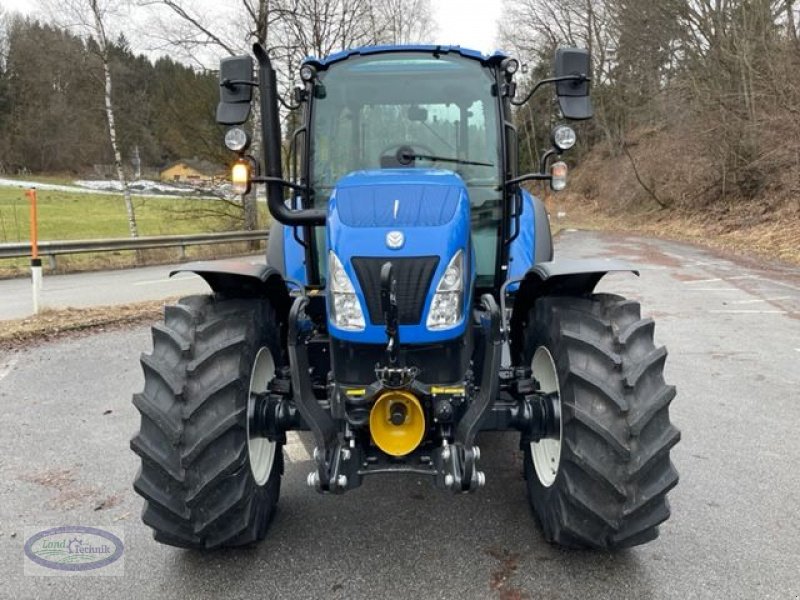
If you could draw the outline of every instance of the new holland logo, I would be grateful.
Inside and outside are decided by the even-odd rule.
[[[391,249],[399,249],[403,246],[404,242],[404,234],[400,231],[391,231],[386,234],[386,238],[385,238],[387,247]]]

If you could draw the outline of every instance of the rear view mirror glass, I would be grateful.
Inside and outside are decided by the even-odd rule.
[[[253,73],[253,59],[248,54],[221,59],[220,64],[219,78],[220,82],[220,101],[217,108],[216,119],[218,123],[225,125],[238,125],[247,121],[251,109]]]
[[[428,116],[428,112],[425,108],[415,105],[408,108],[408,117],[410,121],[415,122],[423,122],[427,121]]]
[[[566,119],[579,120],[589,119],[594,115],[589,95],[590,91],[590,81],[561,81],[556,84],[556,89],[561,111]],[[577,48],[558,48],[555,54],[554,67],[554,77],[560,77],[572,75],[580,75],[591,76],[591,68],[590,55],[585,49]]]

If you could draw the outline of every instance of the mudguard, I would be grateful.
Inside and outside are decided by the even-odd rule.
[[[277,269],[285,279],[293,279],[304,284],[307,284],[305,250],[295,237],[295,228],[298,237],[303,240],[303,229],[290,226],[275,221],[271,227],[268,241],[267,258],[267,264]]]
[[[523,189],[519,192],[522,197],[522,212],[520,218],[518,235],[513,239],[510,246],[509,279],[516,279],[524,276],[534,264],[553,260],[554,252],[549,218],[545,205],[541,200]],[[517,291],[519,284],[513,282],[508,289],[512,294]]]
[[[285,277],[286,275],[286,269],[285,250],[284,246],[285,242],[284,230],[285,226],[278,221],[274,221],[271,226],[267,243],[267,265],[271,266],[276,269]]]
[[[520,285],[515,297],[510,324],[512,356],[516,359],[521,356],[522,338],[529,310],[537,298],[548,295],[559,295],[578,296],[591,294],[598,283],[608,272],[631,272],[638,276],[639,272],[627,263],[609,259],[561,259],[556,261],[538,263],[529,269]]]
[[[255,263],[233,260],[221,260],[217,261],[204,261],[189,263],[170,272],[170,276],[183,272],[190,272],[202,277],[211,288],[213,292],[229,298],[242,298],[265,297],[271,301],[283,323],[287,317],[290,304],[288,290],[283,277],[277,269],[269,265],[261,263]]]
[[[522,194],[529,196],[534,209],[535,237],[535,242],[534,261],[538,263],[548,261],[552,261],[554,256],[554,250],[550,224],[546,208],[542,200],[536,197],[532,196],[525,190]]]

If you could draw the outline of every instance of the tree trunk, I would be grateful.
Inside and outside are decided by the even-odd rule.
[[[790,37],[796,44],[800,43],[800,39],[798,39],[798,34],[795,22],[794,11],[794,0],[785,0],[785,5],[784,5],[786,16],[788,32]]]
[[[138,238],[138,230],[129,187],[123,170],[121,154],[117,143],[115,123],[112,101],[112,84],[110,68],[110,62],[109,45],[101,15],[101,10],[96,0],[90,0],[90,6],[94,20],[103,67],[105,87],[104,92],[105,107],[110,141],[112,148],[116,170],[123,194],[128,220],[129,231],[132,238]]]
[[[256,193],[256,189],[254,185],[253,188],[249,193],[244,195],[242,199],[243,203],[244,230],[253,231],[258,228],[258,217]]]
[[[259,155],[263,154],[264,150],[261,138],[261,122],[260,99],[257,87],[253,97],[251,118],[252,128],[252,143],[250,149],[250,153],[255,156],[261,170],[265,164],[265,157]],[[254,185],[249,193],[242,196],[243,216],[243,229],[247,231],[253,231],[258,229],[257,186]],[[259,244],[255,243],[256,248]]]
[[[105,81],[105,107],[109,133],[109,137],[114,156],[114,161],[117,174],[123,193],[130,235],[133,238],[138,238],[138,233],[136,219],[129,186],[123,170],[121,154],[117,143],[114,116],[111,96],[112,86],[109,61],[107,52],[103,50],[103,65]]]

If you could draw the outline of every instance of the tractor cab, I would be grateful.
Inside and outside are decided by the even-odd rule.
[[[567,166],[561,161],[549,166],[549,161],[574,145],[576,135],[564,124],[554,129],[554,146],[542,156],[539,173],[518,174],[518,141],[511,113],[513,104],[523,104],[530,97],[516,100],[518,61],[500,52],[487,56],[473,50],[444,46],[385,46],[346,50],[323,59],[306,58],[299,71],[303,86],[295,89],[293,109],[287,121],[293,129],[282,147],[275,86],[270,85],[271,62],[263,51],[255,51],[265,89],[262,108],[266,152],[265,165],[269,181],[259,177],[258,161],[246,158],[242,146],[240,163],[249,171],[248,182],[265,181],[271,191],[271,212],[285,227],[275,231],[283,241],[281,249],[271,243],[271,261],[286,274],[309,285],[325,285],[329,263],[325,243],[325,224],[330,200],[342,178],[359,174],[377,177],[380,170],[402,188],[405,174],[409,183],[426,171],[457,176],[467,193],[476,289],[495,294],[509,276],[522,275],[534,263],[552,258],[549,228],[540,223],[538,243],[532,230],[535,214],[544,215],[543,206],[518,185],[527,180],[553,181],[554,190],[564,188]],[[546,82],[555,84],[563,115],[570,119],[587,119],[593,114],[588,95],[588,53],[579,49],[562,49],[555,54],[555,77],[538,83],[532,92]],[[250,91],[240,80],[253,66],[249,56],[222,60],[220,78],[223,85],[218,121],[236,126],[249,114]],[[282,169],[280,158],[288,148],[289,168]],[[293,198],[286,202],[284,192],[290,188]],[[282,187],[276,181],[288,176]]]
[[[418,195],[420,203],[431,213],[438,208],[444,213],[451,210],[453,199],[464,188],[469,205],[470,225],[478,286],[494,286],[503,209],[503,102],[497,92],[499,55],[489,62],[466,51],[440,51],[429,50],[357,53],[346,53],[324,61],[308,60],[304,67],[313,77],[313,92],[309,96],[309,155],[307,176],[313,190],[313,205],[325,206],[342,177],[359,172],[368,173],[373,180],[393,181],[400,196]],[[378,203],[386,202],[387,226],[398,220],[422,226],[411,214],[416,200],[399,201],[385,186]],[[413,191],[404,189],[404,179],[411,186],[424,186]],[[422,181],[432,181],[428,187]]]

